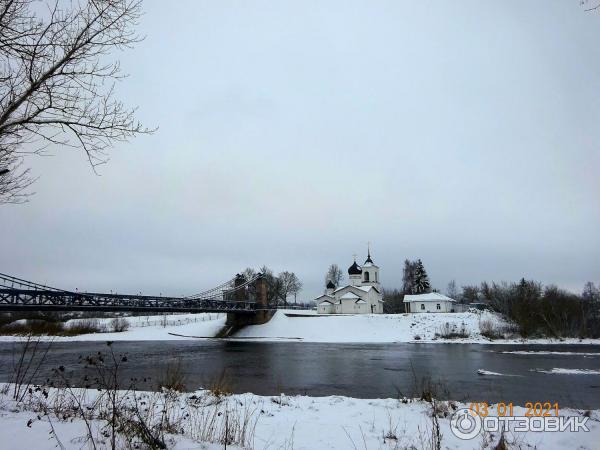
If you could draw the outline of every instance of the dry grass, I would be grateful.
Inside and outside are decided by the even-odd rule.
[[[219,377],[215,379],[208,385],[208,389],[214,396],[218,398],[231,395],[233,390],[232,386],[227,376],[225,371],[222,371]]]
[[[466,326],[463,322],[459,328],[456,324],[451,324],[447,322],[442,326],[440,327],[439,332],[435,333],[435,337],[439,337],[447,339],[468,338],[471,334],[466,330]]]
[[[91,333],[97,333],[105,331],[97,319],[84,319],[76,321],[68,325],[63,322],[39,319],[27,319],[22,321],[9,323],[0,327],[0,335],[16,335],[27,336],[31,335],[38,336],[44,335],[49,336],[73,336]]]
[[[183,369],[183,367],[180,357],[177,360],[169,362],[163,372],[158,375],[158,387],[162,389],[172,390],[178,392],[182,392],[186,390],[186,375]]]

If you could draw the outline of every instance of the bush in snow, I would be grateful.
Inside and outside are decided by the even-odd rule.
[[[434,336],[447,339],[464,338],[468,338],[471,334],[466,330],[466,326],[464,322],[462,323],[460,328],[455,324],[450,325],[447,321],[443,326],[441,326],[439,330]]]
[[[123,318],[118,317],[113,319],[112,319],[110,323],[111,327],[114,332],[123,332],[128,330],[130,325],[128,321],[127,320]]]

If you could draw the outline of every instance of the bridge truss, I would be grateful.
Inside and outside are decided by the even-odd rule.
[[[206,312],[233,312],[237,314],[255,314],[257,307],[254,285],[260,274],[248,280],[237,277],[213,289],[187,297],[174,297],[78,292],[63,290],[0,273],[0,311],[93,311],[160,312],[187,312],[191,313]]]

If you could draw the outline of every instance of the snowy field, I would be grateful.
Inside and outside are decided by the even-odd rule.
[[[109,332],[86,334],[66,337],[56,336],[48,337],[56,342],[67,341],[119,341],[171,340],[190,339],[179,335],[191,335],[201,337],[213,337],[225,326],[226,314],[204,313],[202,314],[183,314],[125,317],[129,325],[129,329],[122,332]],[[111,317],[97,319],[100,325],[110,330]],[[0,341],[14,341],[16,337],[10,336],[0,336]],[[72,319],[67,322],[68,325],[86,319]]]
[[[598,340],[563,339],[530,339],[526,340],[516,337],[491,340],[481,334],[481,324],[487,322],[500,329],[507,325],[500,315],[486,311],[455,313],[382,314],[376,315],[316,315],[314,311],[279,310],[267,324],[244,327],[230,339],[241,340],[326,342],[337,343],[446,343],[546,344],[550,343],[571,344],[600,344]],[[111,332],[87,334],[68,337],[50,337],[56,341],[86,341],[125,340],[130,341],[161,340],[202,339],[215,337],[225,326],[226,314],[206,313],[204,314],[186,314],[126,317],[130,325],[127,331],[117,333]],[[448,340],[442,336],[448,331],[463,333],[466,337],[457,337]],[[98,319],[99,323],[110,330],[110,319]],[[11,336],[0,336],[0,341],[13,341],[20,338]],[[81,319],[73,319],[67,323],[72,323]]]
[[[224,449],[223,444],[219,444],[226,410],[232,431],[240,421],[247,423],[242,439],[240,430],[231,432],[238,445],[231,443],[225,447],[232,450],[240,449],[239,440],[244,439],[244,448],[261,450],[380,449],[432,449],[432,430],[439,424],[439,437],[442,449],[494,449],[500,438],[499,433],[481,433],[470,440],[461,440],[454,435],[450,427],[453,412],[468,405],[455,402],[436,402],[436,422],[433,418],[433,404],[424,401],[387,399],[367,400],[336,396],[325,397],[287,396],[268,397],[249,394],[215,397],[210,391],[199,391],[192,394],[136,393],[137,400],[161,409],[166,401],[170,422],[179,432],[165,435],[164,439],[169,449]],[[0,447],[7,450],[27,449],[48,450],[57,448],[72,449],[86,449],[92,447],[86,440],[88,430],[84,421],[72,413],[57,417],[56,389],[50,389],[48,399],[37,400],[43,397],[35,392],[33,402],[29,397],[17,405],[11,398],[9,389],[8,394],[0,395]],[[506,432],[505,437],[508,448],[558,450],[570,449],[589,450],[597,449],[600,441],[600,411],[583,411],[560,409],[560,415],[581,417],[586,414],[591,416],[587,423],[590,432]],[[88,421],[98,448],[107,448],[107,438],[102,436],[101,428],[108,423],[94,418]],[[525,408],[514,407],[513,416],[524,416]],[[83,405],[92,404],[93,394],[88,397],[83,396]],[[158,417],[146,416],[149,423]],[[126,397],[131,401],[133,397],[130,392]]]

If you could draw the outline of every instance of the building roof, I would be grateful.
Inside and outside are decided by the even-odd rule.
[[[318,303],[321,304],[327,303],[329,304],[333,304],[333,302],[329,301],[331,300],[326,299]]]
[[[352,265],[348,268],[348,274],[351,275],[358,275],[362,274],[362,270],[360,266],[354,261]]]
[[[442,294],[435,292],[431,292],[433,293],[429,293],[410,295],[405,295],[403,302],[411,302],[415,301],[428,302],[433,302],[446,301],[455,302],[455,300]]]
[[[378,268],[378,266],[374,264],[370,254],[370,249],[368,249],[368,255],[363,266],[364,267],[373,267]]]
[[[336,293],[344,289],[351,288],[357,289],[366,292],[370,291],[372,289],[379,293],[379,290],[374,286],[370,285],[366,286],[361,286],[348,285],[337,288],[334,292],[335,293]]]
[[[342,299],[356,299],[361,298],[355,294],[351,292],[348,292],[346,293],[340,297],[340,301]]]

